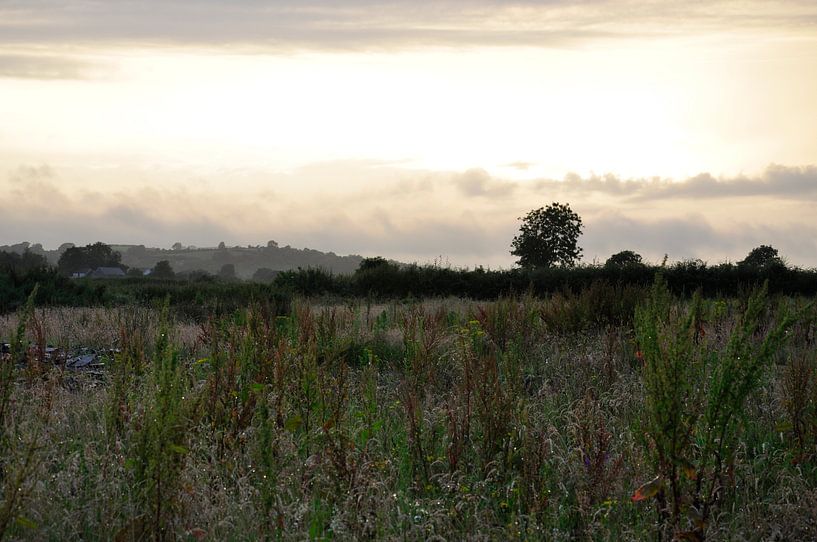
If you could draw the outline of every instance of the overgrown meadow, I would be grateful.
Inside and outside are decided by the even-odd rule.
[[[33,540],[301,540],[305,539],[498,540],[733,540],[798,540],[817,539],[817,354],[813,307],[809,299],[768,295],[761,289],[740,297],[677,297],[658,278],[652,287],[595,286],[577,293],[508,297],[479,302],[453,298],[373,304],[360,299],[328,304],[311,299],[256,300],[238,311],[193,322],[168,308],[38,308],[32,301],[0,321],[0,341],[10,344],[0,370],[0,538]],[[84,347],[105,353],[101,370],[70,369],[46,355],[48,344],[70,353]]]

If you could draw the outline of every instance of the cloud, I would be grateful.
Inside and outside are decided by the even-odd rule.
[[[159,246],[166,246],[166,236],[194,239],[201,244],[203,240],[235,237],[228,222],[221,213],[206,212],[208,205],[216,208],[220,198],[218,194],[192,194],[183,189],[157,189],[137,187],[126,190],[104,192],[97,189],[65,190],[60,187],[62,180],[51,166],[44,164],[36,166],[22,166],[10,171],[5,187],[0,181],[0,231],[2,240],[35,238],[47,246],[57,246],[65,241],[83,243],[100,240],[111,243],[153,243]],[[241,202],[235,205],[221,204],[218,208],[238,216],[246,215],[252,204]]]
[[[462,194],[471,197],[501,197],[524,194],[551,199],[555,197],[569,197],[579,201],[593,195],[612,197],[621,202],[635,204],[692,200],[716,200],[760,197],[801,202],[817,199],[817,165],[787,166],[773,164],[757,175],[743,175],[716,177],[706,172],[683,179],[655,177],[643,178],[622,178],[613,174],[581,176],[575,173],[568,173],[563,179],[541,178],[522,180],[510,180],[492,175],[482,168],[475,168],[451,175],[448,181]],[[444,182],[439,172],[425,172],[427,179],[434,179],[438,186]]]
[[[531,185],[537,193],[558,190],[578,194],[598,193],[619,197],[626,200],[641,201],[738,198],[760,196],[799,200],[817,198],[817,166],[790,167],[774,164],[767,167],[761,174],[754,176],[743,175],[717,178],[708,173],[702,173],[686,179],[678,180],[657,177],[645,178],[623,179],[611,174],[582,177],[575,173],[569,174],[563,180],[551,179],[540,179],[532,181]]]
[[[779,165],[770,165],[760,176],[752,177],[743,176],[717,179],[706,172],[680,183],[659,183],[653,186],[653,192],[640,197],[687,198],[716,198],[762,196],[800,199],[817,197],[817,166],[787,167]]]
[[[10,78],[55,80],[66,79],[84,79],[89,77],[93,68],[92,64],[71,57],[55,56],[47,56],[35,54],[6,54],[0,53],[0,77]]]
[[[54,170],[47,163],[37,166],[21,166],[10,172],[7,192],[11,197],[10,204],[5,207],[6,212],[10,212],[16,207],[27,207],[32,210],[37,209],[54,209],[66,204],[69,200],[58,188],[56,184],[57,180]]]
[[[552,23],[533,28],[515,27],[516,13],[495,2],[404,2],[356,1],[349,2],[284,0],[273,3],[250,1],[245,2],[172,0],[125,0],[114,2],[92,1],[67,5],[55,0],[31,0],[27,2],[13,2],[0,10],[0,34],[7,43],[56,42],[84,43],[105,42],[133,43],[138,42],[232,46],[249,44],[267,50],[319,49],[324,50],[390,49],[403,46],[471,45],[475,44],[522,45],[534,42],[556,44],[599,33],[577,28],[567,29]],[[563,10],[562,3],[552,2],[549,10]],[[541,7],[529,2],[523,9],[537,10]],[[499,15],[499,24],[486,25]]]
[[[512,162],[505,165],[505,166],[522,171],[526,171],[536,163],[531,162],[519,161],[515,161],[517,162]]]
[[[483,169],[470,169],[461,174],[457,174],[453,176],[453,182],[459,189],[462,194],[471,197],[483,196],[496,198],[510,195],[517,187],[516,183],[501,181],[492,177]]]
[[[53,178],[55,173],[49,164],[42,164],[38,166],[26,165],[20,166],[9,174],[9,180],[15,184],[19,184],[34,181],[40,181]]]
[[[738,3],[725,0],[705,2],[537,0],[506,2],[495,0],[448,1],[384,0],[319,1],[279,0],[275,2],[212,0],[136,0],[65,2],[54,0],[11,0],[0,4],[0,35],[4,43],[61,43],[84,44],[103,42],[157,44],[192,44],[233,47],[250,45],[265,50],[343,50],[479,46],[510,46],[563,47],[601,38],[629,39],[643,34],[658,36],[723,28],[807,29],[817,21],[817,10],[812,2],[793,1],[772,5],[756,0]]]

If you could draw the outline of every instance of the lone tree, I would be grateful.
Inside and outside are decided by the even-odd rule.
[[[570,209],[569,204],[554,203],[549,206],[530,211],[522,220],[519,234],[513,238],[511,254],[519,257],[518,264],[523,267],[551,267],[555,266],[570,267],[578,263],[582,250],[576,243],[582,231],[581,217]]]
[[[634,251],[629,250],[625,250],[610,256],[605,263],[605,267],[621,268],[628,267],[637,267],[643,265],[642,256]]]
[[[756,269],[760,269],[781,268],[785,267],[785,261],[778,255],[778,250],[768,245],[762,245],[751,250],[744,260],[738,263],[739,266]]]

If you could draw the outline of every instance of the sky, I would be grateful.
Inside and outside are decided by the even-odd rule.
[[[817,267],[817,1],[474,1],[132,0],[0,0],[0,245],[29,240],[53,249],[63,242],[201,246],[263,244],[269,241],[344,254],[380,255],[408,262],[508,268],[516,261],[508,252],[522,215],[556,201],[569,204],[583,219],[584,232],[579,241],[585,262],[602,262],[618,250],[635,250],[651,261],[699,258],[711,263],[741,260],[752,247],[770,243],[793,265]]]

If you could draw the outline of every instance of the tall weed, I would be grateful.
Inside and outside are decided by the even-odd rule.
[[[654,500],[663,536],[703,539],[716,508],[733,483],[730,475],[737,447],[740,443],[741,413],[746,401],[761,385],[765,370],[777,349],[782,345],[793,319],[785,314],[778,317],[778,323],[767,331],[762,328],[769,318],[765,287],[757,291],[747,300],[745,313],[734,325],[725,346],[708,341],[700,296],[696,294],[687,308],[682,310],[673,300],[662,278],[658,276],[647,302],[636,311],[635,325],[640,357],[643,361],[643,378],[646,410],[644,423],[645,451],[655,470],[656,477],[636,490],[633,501]]]
[[[175,520],[179,504],[178,495],[180,474],[188,452],[190,429],[194,419],[196,401],[190,394],[189,377],[171,340],[171,327],[166,304],[162,314],[155,350],[149,373],[143,385],[144,400],[131,420],[131,432],[129,436],[127,465],[132,472],[138,515],[119,533],[126,538],[162,540],[175,538]]]

